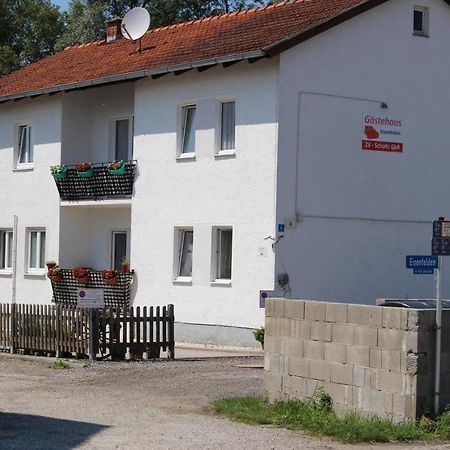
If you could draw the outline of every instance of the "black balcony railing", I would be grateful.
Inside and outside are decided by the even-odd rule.
[[[56,184],[61,200],[90,200],[114,198],[131,198],[133,193],[133,185],[136,165],[136,161],[125,161],[125,173],[120,175],[112,174],[107,167],[108,163],[102,163],[92,164],[94,174],[90,177],[80,177],[76,169],[76,165],[67,166],[65,177],[60,179],[55,178]]]
[[[58,304],[67,305],[77,305],[77,288],[102,288],[104,292],[105,307],[122,307],[129,306],[130,302],[130,288],[133,280],[134,272],[118,272],[118,281],[116,285],[107,285],[101,276],[101,271],[90,270],[90,279],[88,284],[79,284],[73,276],[71,269],[62,269],[63,277],[61,281],[55,282],[51,282],[53,293],[53,301]]]

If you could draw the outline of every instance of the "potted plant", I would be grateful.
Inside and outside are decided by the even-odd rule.
[[[57,266],[58,265],[56,261],[54,261],[50,260],[46,262],[46,265],[48,269],[51,269]]]
[[[90,273],[90,268],[78,267],[72,270],[72,275],[76,280],[78,283],[83,284],[89,284],[91,280]]]
[[[63,277],[63,272],[61,268],[59,266],[55,265],[55,266],[48,269],[47,275],[50,280],[55,283],[62,281]]]
[[[101,274],[103,281],[108,285],[117,285],[119,280],[118,276],[118,272],[112,269],[102,270]]]
[[[121,264],[122,268],[122,272],[130,272],[130,267],[128,258],[125,255],[122,259]]]
[[[264,349],[264,343],[265,329],[264,327],[260,327],[260,328],[254,330],[253,333],[254,336],[257,341],[261,343],[262,349]]]
[[[76,167],[77,173],[79,177],[92,177],[94,172],[93,173],[93,168],[91,163],[87,162],[83,162],[85,163],[80,163],[76,165]]]
[[[107,166],[109,173],[113,175],[124,175],[126,172],[126,167],[125,162],[121,161],[118,162],[115,161],[110,163]]]
[[[66,176],[67,169],[66,165],[62,164],[63,165],[56,165],[50,166],[50,170],[52,175],[55,179],[64,179]]]

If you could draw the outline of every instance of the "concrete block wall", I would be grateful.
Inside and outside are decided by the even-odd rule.
[[[434,328],[435,310],[421,310],[291,299],[269,299],[266,303],[265,365],[264,384],[266,397],[271,401],[279,399],[306,399],[312,396],[320,385],[333,397],[335,409],[339,412],[354,410],[364,414],[375,414],[399,421],[408,418],[415,418],[433,410],[435,348],[435,333]],[[443,311],[443,338],[441,398],[443,407],[450,402],[450,385],[444,381],[450,377],[450,333],[444,330],[450,328],[450,311]]]

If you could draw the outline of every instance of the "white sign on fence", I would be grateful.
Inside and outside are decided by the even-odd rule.
[[[100,288],[88,289],[84,288],[77,288],[77,298],[78,306],[84,308],[104,308],[104,289]]]

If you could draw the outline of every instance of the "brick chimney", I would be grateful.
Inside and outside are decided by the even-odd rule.
[[[122,18],[120,18],[116,17],[107,22],[107,36],[106,38],[107,42],[111,42],[121,38],[123,37],[121,30],[121,28]]]

